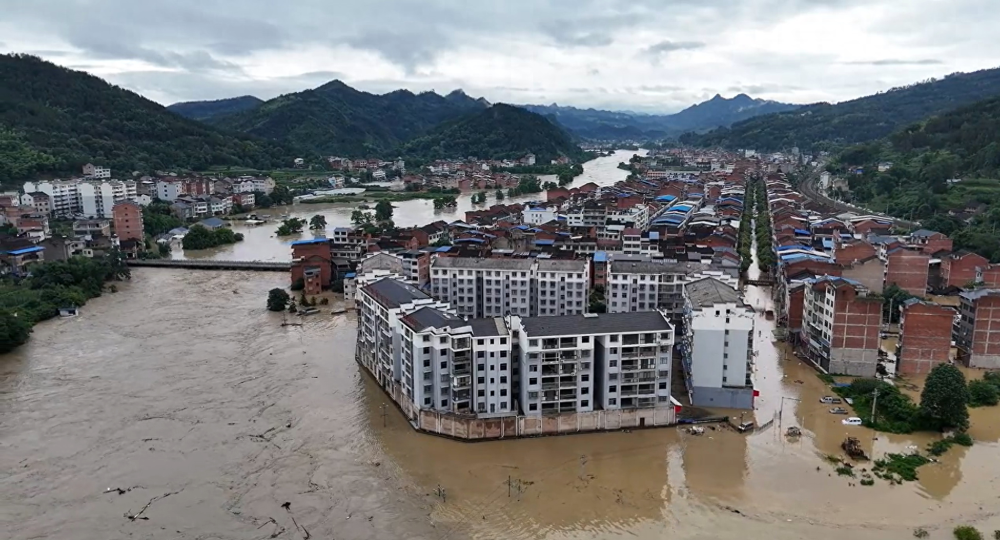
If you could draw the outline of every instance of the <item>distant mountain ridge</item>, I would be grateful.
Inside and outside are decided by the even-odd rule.
[[[870,141],[884,137],[907,125],[959,107],[1000,95],[1000,67],[968,73],[959,73],[835,104],[821,103],[804,106],[793,111],[755,117],[703,134],[687,134],[680,141],[692,145],[755,149],[759,151],[773,151],[797,146],[804,149],[824,148]]]
[[[359,91],[336,79],[314,89],[283,95],[267,101],[252,109],[233,114],[208,118],[209,123],[229,130],[242,132],[268,139],[285,142],[320,154],[359,157],[386,154],[405,142],[423,135],[443,122],[485,109],[490,104],[484,100],[472,98],[459,90],[444,96],[431,92],[415,94],[405,89],[380,95]]]
[[[532,152],[541,165],[564,155],[576,161],[583,161],[585,155],[570,135],[559,126],[548,119],[519,107],[505,104],[496,104],[486,109],[443,124],[428,133],[401,146],[397,152],[401,155],[425,160],[432,159],[475,157],[485,159],[520,158]]]
[[[556,105],[523,105],[527,110],[546,115],[554,115],[563,126],[582,138],[596,140],[635,140],[674,137],[690,131],[702,131],[724,126],[759,115],[794,110],[798,105],[752,98],[743,93],[728,99],[717,94],[714,98],[687,108],[675,114],[661,115],[586,109]]]
[[[254,109],[265,102],[257,97],[247,95],[238,97],[207,101],[180,102],[167,106],[167,110],[194,120],[205,120],[216,117]]]
[[[33,56],[10,54],[0,56],[0,182],[10,183],[45,175],[79,174],[81,165],[90,162],[111,168],[115,175],[126,175],[137,170],[178,169],[204,170],[212,166],[239,166],[268,169],[290,166],[296,157],[309,157],[285,145],[222,132],[198,122],[184,118],[133,92],[110,84],[84,72],[67,69]]]

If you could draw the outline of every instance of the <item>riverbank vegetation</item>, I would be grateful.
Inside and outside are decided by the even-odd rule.
[[[200,224],[196,224],[191,226],[182,239],[182,247],[186,250],[193,250],[206,249],[223,245],[232,244],[243,240],[243,233],[234,233],[231,229],[224,227],[214,230],[210,230]]]
[[[9,352],[28,340],[32,328],[36,323],[58,316],[60,308],[83,306],[87,300],[101,295],[107,282],[131,279],[131,274],[120,251],[113,250],[104,256],[92,258],[74,257],[64,261],[45,262],[30,266],[31,273],[29,277],[8,277],[0,281],[0,353]]]
[[[772,227],[765,181],[758,176],[753,183],[755,191],[755,235],[757,243],[757,255],[758,263],[761,273],[769,273],[776,261],[772,237]]]
[[[276,232],[277,236],[286,236],[302,232],[302,231],[306,224],[305,220],[297,218],[291,218],[289,219],[285,219],[278,228]]]
[[[509,195],[513,196],[539,193],[543,191],[539,178],[533,175],[520,176],[518,184],[509,190]]]
[[[748,187],[745,191],[738,238],[738,250],[741,260],[741,272],[746,272],[752,264],[753,225],[754,199],[754,190]]]

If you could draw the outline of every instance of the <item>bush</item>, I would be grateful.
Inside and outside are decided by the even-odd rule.
[[[913,531],[913,536],[917,538],[926,538],[930,535],[929,534],[925,529],[921,528],[918,528]]]
[[[884,459],[876,460],[871,471],[885,475],[897,475],[904,480],[910,481],[914,481],[918,478],[916,469],[921,466],[930,462],[929,459],[918,454],[905,455],[899,454],[887,454]]]
[[[957,527],[953,530],[954,537],[958,540],[984,540],[982,535],[976,528],[965,525]]]
[[[194,224],[188,231],[182,239],[182,248],[187,249],[196,250],[205,249],[222,245],[235,243],[243,239],[243,235],[224,227],[211,231],[199,224]]]
[[[1000,391],[992,382],[985,380],[976,380],[969,383],[968,387],[970,395],[969,405],[973,407],[988,406],[994,406],[1000,403]]]

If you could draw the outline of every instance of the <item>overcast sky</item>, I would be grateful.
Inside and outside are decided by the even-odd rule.
[[[357,88],[379,93],[399,88],[446,93],[458,87],[494,102],[558,104],[669,113],[719,94],[729,97],[742,91],[755,97],[798,103],[845,100],[932,77],[1000,65],[1000,11],[992,0],[281,0],[0,0],[0,51],[32,53],[59,64],[85,70],[164,104],[251,94],[265,99],[313,87],[337,78]]]

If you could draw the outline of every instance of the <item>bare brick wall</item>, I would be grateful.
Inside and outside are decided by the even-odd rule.
[[[897,372],[905,374],[920,374],[929,372],[935,365],[949,361],[953,319],[956,312],[951,307],[924,303],[915,303],[903,308],[899,352],[897,360]]]
[[[895,284],[912,295],[920,297],[926,296],[926,289],[928,282],[930,256],[922,252],[902,249],[887,255],[886,281],[885,286]]]

